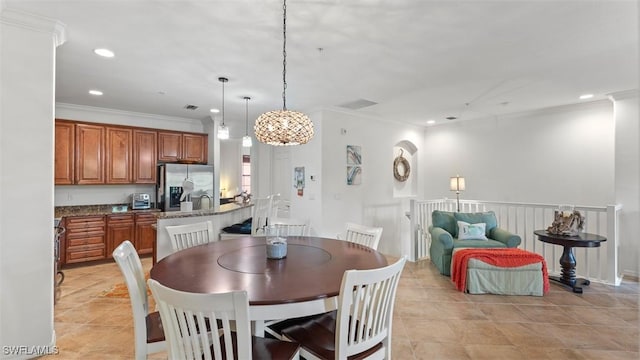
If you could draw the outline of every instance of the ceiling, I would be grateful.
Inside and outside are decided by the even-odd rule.
[[[579,96],[588,92],[595,96],[588,101],[604,99],[608,93],[638,88],[638,1],[517,1],[325,0],[289,0],[287,4],[287,108],[307,112],[322,108],[356,108],[364,104],[371,105],[353,110],[366,115],[424,126],[429,119],[442,123],[450,116],[465,120],[580,102]],[[244,135],[245,111],[244,96],[249,96],[249,122],[263,112],[282,108],[282,4],[280,0],[199,0],[61,1],[4,0],[5,6],[54,19],[66,24],[67,41],[57,51],[56,102],[196,119],[209,119],[209,108],[221,108],[222,86],[217,77],[230,78],[225,87],[225,120],[235,138]],[[92,49],[103,47],[113,50],[116,57],[108,59],[95,55]],[[104,96],[88,95],[89,89],[103,90]],[[198,106],[197,110],[185,110],[187,103]]]

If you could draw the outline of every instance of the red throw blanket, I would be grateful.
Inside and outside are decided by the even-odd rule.
[[[549,290],[549,284],[547,268],[545,259],[541,255],[516,248],[472,248],[459,250],[454,254],[451,276],[452,281],[455,283],[457,289],[461,291],[465,291],[466,287],[467,267],[469,259],[473,258],[494,266],[503,267],[518,267],[536,263],[542,262],[543,284],[543,293],[546,294]]]

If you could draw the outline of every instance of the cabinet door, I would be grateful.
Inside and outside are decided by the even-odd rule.
[[[116,215],[107,215],[107,247],[106,252],[107,258],[112,258],[113,251],[123,242],[127,239],[135,245],[135,240],[134,214],[120,214]]]
[[[106,127],[106,154],[105,158],[106,174],[106,184],[127,184],[132,183],[132,176],[133,160],[132,162],[133,151],[132,130],[128,128],[124,128]]]
[[[182,159],[183,161],[201,163],[206,163],[208,150],[207,145],[207,135],[183,134],[183,144]]]
[[[55,126],[55,143],[54,184],[74,184],[74,150],[75,146],[74,129],[74,123],[56,121]]]
[[[136,239],[135,246],[137,250],[138,254],[142,255],[147,254],[152,254],[156,241],[156,231],[153,227],[154,224],[156,224],[156,216],[152,214],[136,214]]]
[[[76,184],[105,184],[104,157],[104,141],[105,127],[101,126],[86,124],[76,124],[75,130],[76,142],[76,153],[75,158],[76,160],[75,175]]]
[[[134,140],[133,145],[134,152],[133,161],[134,168],[133,172],[133,182],[139,184],[156,184],[157,162],[157,131],[138,130],[134,130],[133,133]]]
[[[181,159],[182,155],[182,134],[177,132],[158,132],[158,161],[165,162],[177,162]]]

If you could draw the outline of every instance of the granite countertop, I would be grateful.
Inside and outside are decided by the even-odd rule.
[[[104,204],[100,205],[90,205],[68,206],[56,206],[54,212],[54,217],[58,218],[74,216],[105,215],[114,214],[121,214],[144,213],[160,213],[160,209],[150,208],[152,209],[136,210],[132,210],[129,206],[129,204]],[[121,212],[114,212],[113,209],[114,206],[122,207],[127,205],[127,211]]]
[[[180,218],[200,216],[206,216],[217,215],[231,212],[250,207],[254,205],[253,203],[244,204],[232,203],[228,203],[219,206],[208,210],[196,210],[188,212],[172,211],[168,212],[164,212],[158,213],[157,218],[159,219]]]

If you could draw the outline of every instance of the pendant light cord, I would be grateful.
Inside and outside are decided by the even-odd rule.
[[[244,97],[246,103],[245,116],[246,119],[245,136],[248,136],[248,102],[250,99],[250,97]]]
[[[283,102],[283,110],[285,111],[287,110],[286,105],[286,90],[287,86],[286,77],[286,0],[284,0],[283,3],[283,90],[282,94]]]
[[[225,118],[224,113],[225,115],[224,95],[225,82],[227,81],[226,79],[222,78],[221,77],[222,87],[222,124],[223,128],[225,125],[224,118]]]

